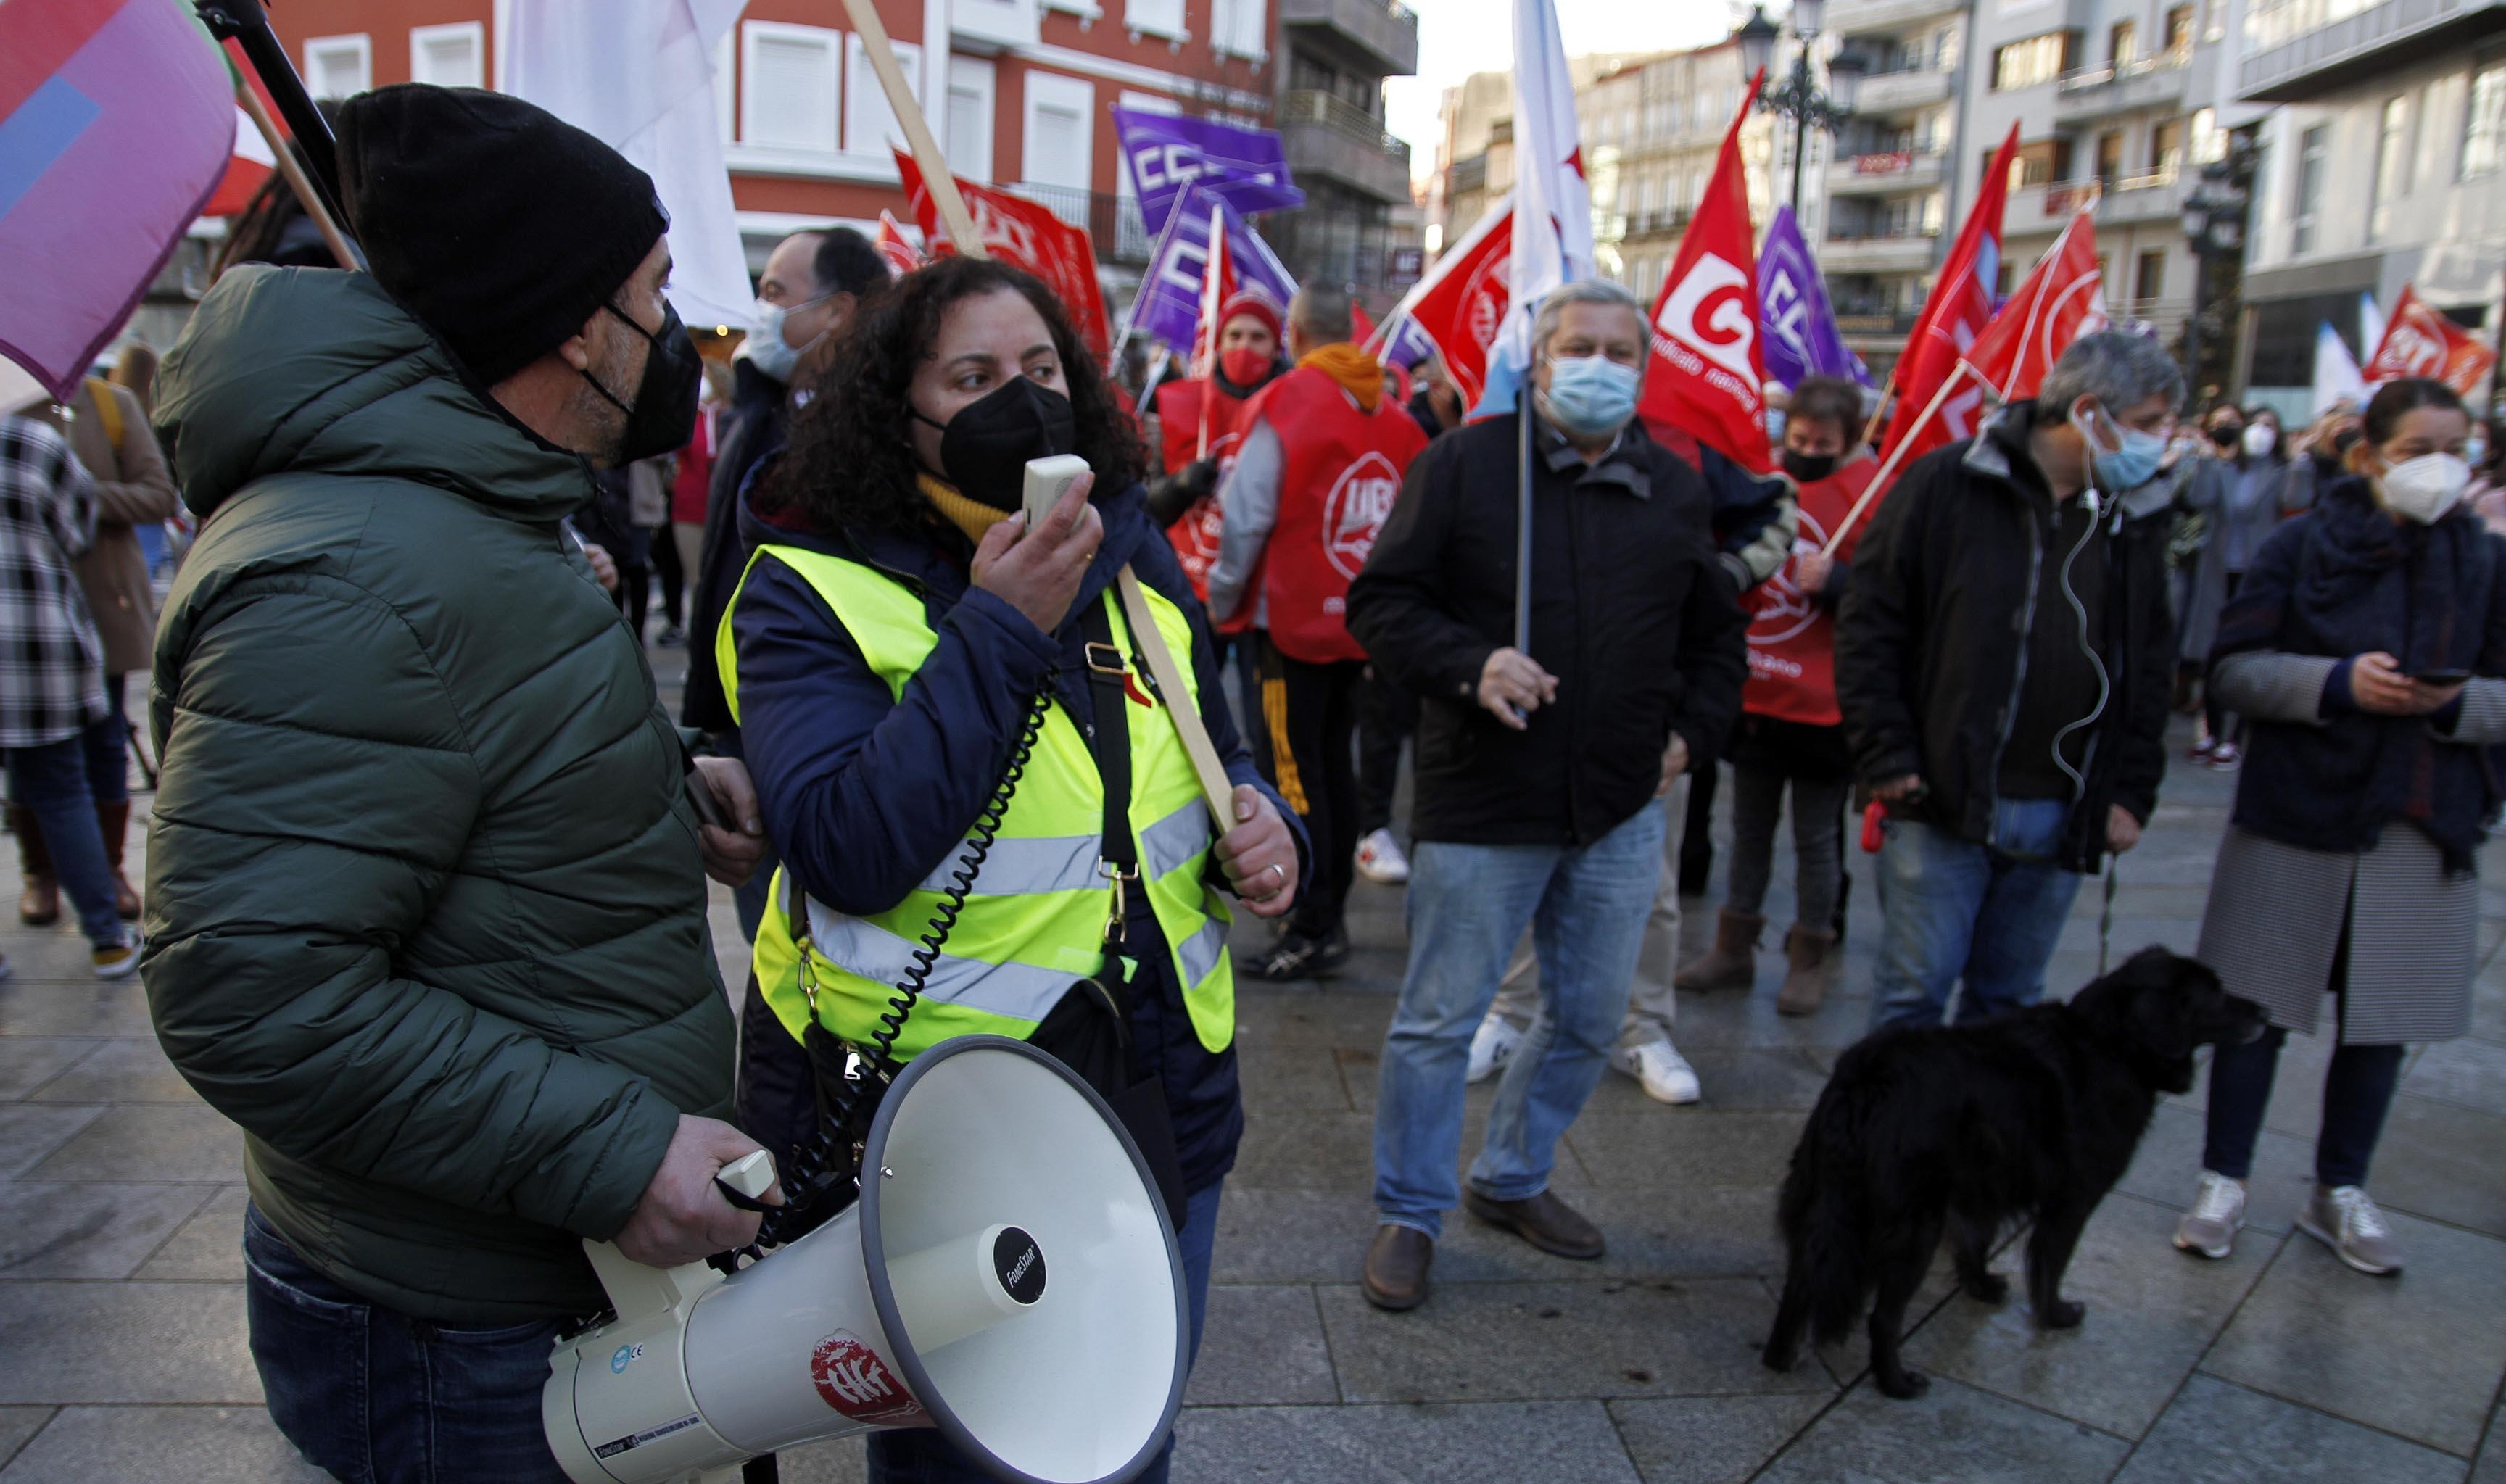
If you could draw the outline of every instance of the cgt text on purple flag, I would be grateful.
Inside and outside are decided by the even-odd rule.
[[[1116,107],[1111,111],[1149,233],[1164,234],[1177,200],[1187,188],[1197,187],[1216,194],[1242,215],[1302,206],[1306,196],[1293,183],[1276,131]]]
[[[1762,353],[1767,377],[1790,389],[1811,374],[1851,378],[1866,386],[1875,384],[1868,369],[1844,341],[1815,265],[1789,206],[1778,206],[1769,226],[1758,256]]]

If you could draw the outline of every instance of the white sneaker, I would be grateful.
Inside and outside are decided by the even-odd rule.
[[[2398,1272],[2403,1262],[2381,1211],[2360,1186],[2350,1185],[2329,1188],[2318,1185],[2312,1198],[2298,1216],[2296,1223],[2300,1229],[2328,1245],[2342,1261],[2361,1272],[2381,1276]]]
[[[1491,1010],[1476,1030],[1470,1047],[1466,1082],[1478,1083],[1495,1075],[1509,1062],[1524,1042],[1525,1036],[1501,1015]]]
[[[1357,871],[1372,881],[1384,884],[1404,884],[1411,878],[1411,865],[1388,829],[1378,828],[1365,836],[1356,848],[1355,861]]]
[[[2236,1233],[2241,1228],[2246,1197],[2244,1184],[2205,1169],[2201,1176],[2195,1200],[2182,1217],[2172,1239],[2175,1248],[2214,1259],[2229,1257]]]
[[[1613,1069],[1637,1078],[1647,1095],[1660,1102],[1673,1106],[1697,1103],[1702,1095],[1699,1078],[1692,1066],[1678,1052],[1666,1038],[1614,1050],[1609,1061]]]

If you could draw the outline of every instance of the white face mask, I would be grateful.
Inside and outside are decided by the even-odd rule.
[[[2242,435],[2242,447],[2249,457],[2263,457],[2268,455],[2275,445],[2276,435],[2273,429],[2268,425],[2258,423],[2245,428]]]
[[[2460,499],[2469,479],[2469,465],[2461,458],[2451,453],[2437,452],[2414,458],[2389,468],[2377,482],[2385,507],[2398,515],[2422,524],[2432,524],[2448,513]]]

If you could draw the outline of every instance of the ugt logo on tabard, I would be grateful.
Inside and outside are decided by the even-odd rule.
[[[1741,380],[1754,391],[1757,385],[1750,355],[1757,328],[1745,300],[1749,275],[1726,259],[1707,251],[1697,260],[1665,301],[1657,321],[1659,331]]]
[[[1342,577],[1353,580],[1365,563],[1400,491],[1400,477],[1390,461],[1381,452],[1368,451],[1346,469],[1328,494],[1324,512],[1324,549],[1327,561]]]

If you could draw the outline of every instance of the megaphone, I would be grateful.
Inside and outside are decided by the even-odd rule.
[[[609,1244],[586,1242],[616,1317],[557,1347],[543,1398],[544,1427],[557,1461],[575,1484],[722,1484],[754,1455],[876,1429],[936,1427],[964,1457],[1010,1484],[1111,1484],[1131,1478],[1155,1457],[1181,1402],[1187,1357],[1187,1296],[1175,1236],[1140,1153],[1103,1099],[1052,1057],[1006,1037],[969,1036],[945,1041],[909,1063],[883,1097],[864,1148],[859,1201],[814,1231],[727,1278],[702,1262],[665,1271],[631,1262]]]

